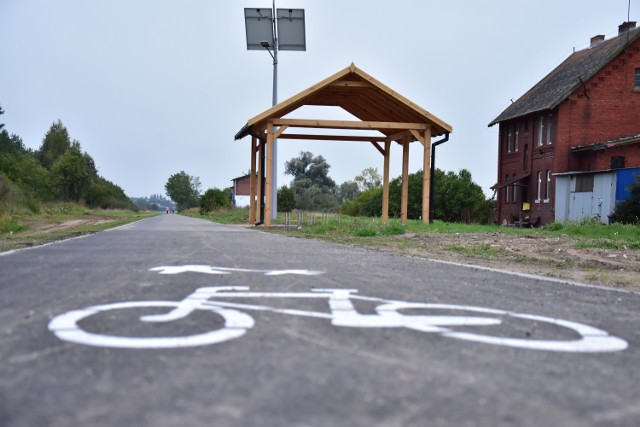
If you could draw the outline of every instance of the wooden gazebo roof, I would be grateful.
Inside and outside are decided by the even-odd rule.
[[[318,106],[331,106],[340,107],[362,121],[371,123],[368,128],[379,131],[388,137],[397,134],[399,129],[407,129],[407,127],[383,125],[389,123],[430,125],[432,137],[452,132],[452,127],[426,110],[417,105],[352,64],[346,68],[254,117],[236,134],[235,139],[240,139],[252,133],[259,134],[265,131],[269,119],[281,118],[305,105]],[[311,120],[307,123],[300,120],[295,121],[305,123],[305,127],[328,127],[326,126],[312,126],[321,121]],[[345,128],[353,128],[352,126],[340,127],[340,122],[332,121],[335,125],[334,129]],[[417,141],[413,135],[410,140]]]
[[[384,156],[384,173],[382,218],[385,223],[388,219],[389,177],[389,166],[391,143],[395,141],[403,147],[403,179],[401,199],[401,219],[403,223],[407,221],[409,143],[419,141],[423,147],[423,222],[429,222],[429,176],[431,137],[452,133],[450,125],[391,89],[352,64],[346,68],[252,118],[235,136],[236,140],[251,135],[251,189],[250,222],[253,222],[257,200],[261,206],[260,223],[271,225],[274,142],[277,139],[358,141],[369,142]],[[340,107],[359,120],[318,120],[283,118],[303,106],[321,106]],[[291,133],[296,128],[373,131],[380,132],[374,135]],[[264,160],[257,162],[256,155]],[[261,179],[255,178],[258,171]]]

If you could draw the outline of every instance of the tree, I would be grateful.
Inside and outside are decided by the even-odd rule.
[[[207,214],[217,209],[223,208],[227,208],[231,206],[230,194],[226,190],[222,190],[215,188],[211,188],[204,193],[200,198],[200,214],[202,215]]]
[[[51,168],[50,177],[50,185],[55,194],[62,200],[66,200],[79,201],[85,198],[89,190],[93,180],[98,176],[93,159],[86,152],[82,153],[80,143],[74,140],[73,145],[60,156],[57,159]]]
[[[123,189],[117,185],[101,177],[97,176],[93,180],[85,198],[87,205],[92,208],[113,209],[127,209],[138,210],[137,206],[127,197]]]
[[[490,201],[487,200],[481,187],[473,182],[471,174],[467,169],[461,169],[458,174],[450,171],[445,174],[442,170],[436,169],[435,188],[435,193],[434,197],[435,209],[434,215],[435,219],[441,219],[447,222],[463,222],[469,220],[476,223],[486,223],[488,220],[489,212],[488,212]]]
[[[382,178],[378,172],[377,168],[370,167],[363,170],[360,175],[355,177],[355,181],[359,186],[361,191],[372,190],[370,189],[380,188],[382,185]]]
[[[300,152],[300,156],[292,159],[285,163],[285,173],[293,176],[293,181],[290,187],[294,190],[296,197],[296,208],[306,210],[328,210],[336,208],[339,204],[333,193],[336,186],[335,182],[328,176],[330,166],[322,156],[315,156],[309,152]]]
[[[67,130],[59,119],[57,123],[53,123],[44,138],[41,146],[37,152],[36,155],[42,165],[47,169],[51,169],[56,160],[66,152],[71,146],[71,141]]]
[[[336,197],[340,203],[344,203],[350,200],[355,200],[361,192],[359,184],[355,181],[346,181],[336,188]]]
[[[323,156],[315,156],[310,152],[300,152],[300,156],[292,159],[285,163],[285,173],[293,176],[294,181],[302,179],[308,179],[312,186],[317,186],[323,188],[333,189],[336,185],[334,181],[328,176],[330,166]]]
[[[4,111],[0,105],[0,115],[3,115],[4,113]],[[2,130],[4,128],[5,124],[1,123],[0,124],[0,130]]]
[[[628,188],[630,195],[629,197],[616,203],[614,210],[610,217],[610,221],[627,224],[638,224],[640,220],[640,175],[638,175],[635,182],[631,184]]]
[[[278,206],[277,205],[278,211],[285,212],[291,212],[295,207],[295,191],[291,188],[285,185],[281,187],[278,191],[278,196],[277,200]]]
[[[200,181],[198,177],[193,177],[182,171],[171,176],[165,185],[166,194],[177,204],[178,211],[198,206],[199,202]]]
[[[473,182],[469,171],[463,169],[457,174],[453,172],[446,173],[436,168],[436,176],[434,194],[434,219],[441,219],[448,222],[460,222],[469,220],[478,223],[487,223],[489,211],[492,201],[487,200],[480,186]],[[374,188],[360,193],[354,201],[343,204],[343,213],[351,215],[381,216],[382,188]],[[423,172],[419,171],[408,175],[408,189],[407,216],[411,219],[419,219],[422,213],[422,201]],[[401,194],[402,180],[400,176],[389,182],[389,216],[398,218],[401,214]]]

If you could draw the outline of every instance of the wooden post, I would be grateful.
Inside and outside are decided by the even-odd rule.
[[[274,141],[274,131],[273,122],[269,119],[267,126],[267,141],[266,166],[265,164],[266,171],[265,194],[265,212],[264,225],[268,227],[271,226],[272,217],[272,204],[273,196],[272,192],[273,172],[272,161],[273,163]]]
[[[431,160],[430,156],[431,152],[431,128],[429,127],[424,131],[423,138],[423,181],[422,220],[423,224],[429,224],[430,220],[430,190],[431,178],[430,174],[431,168],[430,164]]]
[[[401,210],[401,223],[406,225],[408,216],[407,212],[408,208],[408,175],[409,153],[409,143],[408,138],[404,138],[402,143],[403,153],[402,175]]]
[[[256,208],[256,219],[260,218],[260,212],[263,201],[264,195],[262,189],[263,186],[261,181],[264,173],[262,166],[263,148],[262,140],[258,140],[257,151],[258,158],[257,161],[257,182],[256,195],[257,193],[256,201],[257,199]]]
[[[249,224],[254,224],[256,215],[256,189],[257,185],[256,168],[257,138],[254,136],[252,136],[251,143],[251,155],[250,178],[250,192],[249,215]]]
[[[388,224],[389,208],[389,171],[390,155],[391,141],[385,141],[384,159],[383,176],[383,188],[382,211],[382,224]]]

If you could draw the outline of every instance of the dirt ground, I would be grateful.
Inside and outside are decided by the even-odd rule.
[[[530,235],[515,235],[498,233],[480,234],[435,234],[421,233],[398,236],[381,245],[379,249],[415,256],[489,267],[504,270],[564,279],[579,282],[640,291],[640,251],[625,249],[577,248],[578,239],[566,236],[560,237],[549,237]]]
[[[83,217],[65,220],[54,220],[42,218],[21,221],[21,225],[29,227],[24,231],[0,235],[0,252],[28,247],[36,246],[54,241],[99,231],[110,226],[104,224],[112,223],[115,225],[122,223],[121,218],[104,216],[83,216]]]
[[[386,237],[351,239],[339,239],[340,243],[370,247],[379,250],[419,257],[476,265],[504,270],[564,279],[572,281],[640,291],[640,250],[584,248],[575,247],[579,239],[566,236],[560,237],[549,237],[530,235],[515,235],[499,233],[457,234],[442,234],[420,233]],[[40,222],[26,223],[31,229],[14,235],[0,236],[0,251],[36,245],[63,238],[85,233],[94,226],[114,221],[117,218],[87,217],[53,223]]]

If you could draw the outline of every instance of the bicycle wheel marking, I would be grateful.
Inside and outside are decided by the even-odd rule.
[[[226,320],[223,328],[204,333],[181,337],[125,337],[97,334],[81,330],[77,323],[85,318],[103,311],[129,308],[168,307],[178,307],[180,302],[156,301],[138,301],[100,305],[72,311],[56,317],[49,323],[49,329],[60,339],[80,344],[101,347],[143,349],[176,348],[206,345],[224,342],[244,335],[249,328],[253,327],[254,321],[252,317],[237,310],[212,307],[207,309],[221,315]]]

